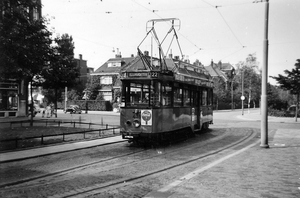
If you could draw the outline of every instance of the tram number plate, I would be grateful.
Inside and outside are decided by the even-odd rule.
[[[127,138],[132,139],[134,137],[130,135],[125,135],[124,138]]]
[[[158,76],[158,72],[151,72],[151,77],[153,78],[157,78]]]

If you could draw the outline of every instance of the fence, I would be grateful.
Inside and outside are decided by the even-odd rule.
[[[62,127],[62,125],[70,124],[72,127],[83,131],[75,131],[65,132],[53,134],[44,134],[26,137],[17,137],[8,139],[0,140],[1,145],[0,150],[5,150],[21,148],[25,147],[29,147],[28,145],[34,146],[47,144],[56,143],[60,140],[59,142],[64,142],[78,140],[87,139],[91,139],[109,137],[113,136],[120,135],[120,127],[118,126],[98,124],[93,123],[79,122],[70,121],[54,120],[47,120],[45,121],[40,120],[32,122],[37,126],[47,126]],[[25,121],[14,121],[9,123],[11,128],[17,125],[22,126],[30,125],[30,119]],[[20,147],[20,142],[24,143]],[[36,144],[38,139],[40,143]],[[79,134],[82,137],[78,137]]]

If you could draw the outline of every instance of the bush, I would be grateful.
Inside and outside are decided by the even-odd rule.
[[[269,116],[282,117],[286,117],[286,115],[285,111],[281,110],[273,109],[274,108],[269,108],[268,110],[268,114]]]
[[[86,100],[88,101],[82,100],[74,100],[70,101],[70,99],[67,103],[67,106],[72,105],[77,105],[83,110],[85,110],[87,105],[88,110],[93,111],[112,111],[113,109],[112,105],[110,101],[106,101],[92,100]],[[57,108],[60,109],[64,109],[64,103],[57,103]]]

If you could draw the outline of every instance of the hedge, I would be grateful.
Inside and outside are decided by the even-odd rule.
[[[95,111],[111,111],[113,110],[112,105],[113,104],[109,101],[90,100],[74,100],[72,101],[67,101],[67,106],[72,105],[77,105],[83,110],[85,110],[87,104],[88,110]],[[64,109],[64,103],[62,102],[58,102],[57,104],[57,108],[60,109]]]

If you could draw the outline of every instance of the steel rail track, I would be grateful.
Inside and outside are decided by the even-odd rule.
[[[6,187],[5,188],[12,186],[19,185],[25,183],[34,181],[39,179],[43,179],[47,177],[56,176],[69,173],[70,172],[76,171],[101,163],[120,158],[125,157],[139,153],[144,152],[144,150],[139,150],[141,151],[138,151],[121,155],[116,156],[109,158],[96,161],[89,163],[83,164],[73,167],[57,171],[50,173],[37,176],[29,178],[3,184],[0,185],[0,188]],[[116,144],[120,144],[124,142],[116,142],[109,145]],[[101,146],[106,146],[104,145],[103,145]]]
[[[67,174],[71,172],[78,171],[82,170],[95,165],[113,160],[119,159],[120,158],[138,154],[146,151],[148,147],[143,147],[143,150],[113,157],[107,159],[95,161],[95,162],[83,164],[78,166],[73,167],[61,170],[46,174],[41,175],[12,182],[5,183],[0,185],[0,188],[4,188],[2,187],[8,188],[12,186],[20,185],[38,180],[43,180],[46,178],[51,177],[55,177]],[[216,141],[223,138],[226,134],[221,134],[223,135],[218,136],[206,141],[204,144],[205,145],[211,142]],[[130,161],[132,162],[123,163],[122,166],[130,165],[130,164],[138,162],[136,161]],[[168,154],[174,153],[181,149],[182,148],[178,148],[168,152]],[[144,160],[148,160],[156,157],[158,156],[152,156],[148,157],[142,159]],[[36,185],[40,185],[40,183],[36,184],[29,184],[25,186],[27,187],[31,187]],[[124,143],[122,142],[111,143],[110,145]],[[189,144],[189,146],[195,145],[193,144],[198,144],[198,142],[197,142]],[[174,143],[179,141],[178,139],[175,141],[171,143]],[[181,140],[185,140],[187,139],[183,139]]]
[[[108,183],[102,184],[97,184],[86,188],[82,188],[77,190],[72,191],[61,194],[57,194],[52,197],[58,198],[63,197],[65,198],[68,197],[73,197],[75,196],[76,198],[90,196],[88,195],[94,194],[98,194],[110,188],[114,188],[121,186],[130,182],[136,182],[151,176],[157,175],[164,172],[192,163],[198,160],[201,160],[231,149],[235,147],[239,146],[248,142],[256,136],[257,132],[251,131],[252,132],[245,137],[239,140],[221,148],[210,152],[190,160],[185,161],[177,164],[166,167],[162,169],[157,170],[136,176],[123,179],[116,180]]]

